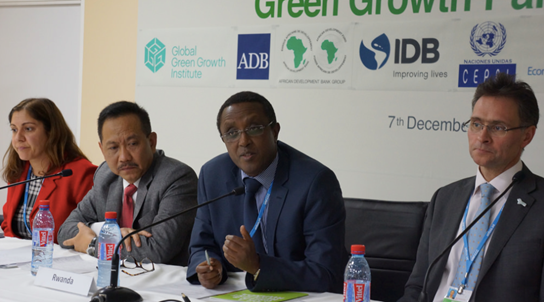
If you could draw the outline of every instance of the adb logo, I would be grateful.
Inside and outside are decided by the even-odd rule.
[[[476,24],[473,28],[471,32],[470,41],[470,45],[473,51],[479,56],[483,57],[486,55],[495,56],[501,52],[505,45],[507,36],[505,27],[502,24],[489,21],[480,24]]]
[[[270,55],[270,46],[271,34],[242,34],[238,35],[237,71],[237,79],[243,79],[252,80],[250,79],[264,80],[269,79]]]
[[[165,63],[165,59],[166,47],[161,41],[155,38],[146,45],[145,50],[145,65],[154,73],[158,71]]]
[[[386,34],[382,34],[375,38],[370,44],[373,49],[385,55],[385,57],[378,62],[376,57],[376,53],[365,46],[363,39],[361,42],[359,52],[360,58],[362,62],[365,67],[371,70],[376,70],[381,68],[387,63],[390,53],[391,46],[388,38]]]

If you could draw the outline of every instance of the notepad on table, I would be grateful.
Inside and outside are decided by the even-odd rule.
[[[309,295],[305,293],[293,292],[252,292],[248,290],[243,290],[241,291],[231,292],[231,293],[214,296],[212,297],[215,298],[234,301],[253,302],[276,302],[285,301]]]

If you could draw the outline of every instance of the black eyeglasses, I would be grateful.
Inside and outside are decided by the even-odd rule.
[[[121,271],[127,274],[127,275],[134,276],[140,275],[145,273],[150,272],[155,270],[154,264],[150,259],[146,257],[142,260],[141,261],[137,261],[131,256],[126,256],[128,257],[122,260],[121,261],[121,265],[119,266],[129,269],[133,269],[140,268],[144,270],[145,271],[133,274],[128,272],[124,270]]]
[[[529,126],[521,126],[517,127],[509,128],[505,125],[500,123],[495,123],[487,125],[484,124],[478,121],[469,120],[463,124],[463,128],[468,126],[469,130],[475,133],[477,133],[481,132],[484,128],[485,127],[491,136],[505,136],[508,131],[526,128],[531,127]]]
[[[270,126],[275,122],[273,121],[268,124],[269,125],[264,125],[252,126],[243,130],[232,130],[220,136],[225,143],[229,143],[234,142],[239,140],[243,132],[247,133],[250,136],[259,136],[263,134],[266,127]]]

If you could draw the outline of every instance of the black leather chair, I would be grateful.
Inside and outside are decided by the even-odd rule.
[[[371,299],[385,302],[396,301],[403,295],[405,284],[414,266],[419,242],[423,225],[427,202],[401,202],[348,198],[344,198],[346,210],[346,247],[349,253],[352,244],[364,244],[366,248],[366,258],[371,269]]]

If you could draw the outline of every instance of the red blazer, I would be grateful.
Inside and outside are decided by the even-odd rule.
[[[31,213],[30,222],[32,222],[39,208],[39,200],[50,200],[50,210],[53,216],[55,224],[54,237],[54,242],[57,243],[57,234],[58,230],[65,220],[90,189],[93,185],[93,176],[97,167],[85,159],[80,158],[66,164],[60,168],[52,172],[51,174],[57,173],[65,169],[72,169],[73,174],[68,177],[57,176],[44,179],[42,186]],[[18,204],[22,201],[25,191],[25,185],[19,185],[8,188],[7,200],[3,208],[4,221],[2,222],[1,226],[6,236],[16,237],[12,229],[13,218],[17,209]],[[24,170],[17,182],[25,180],[29,169],[29,163],[27,162]]]

